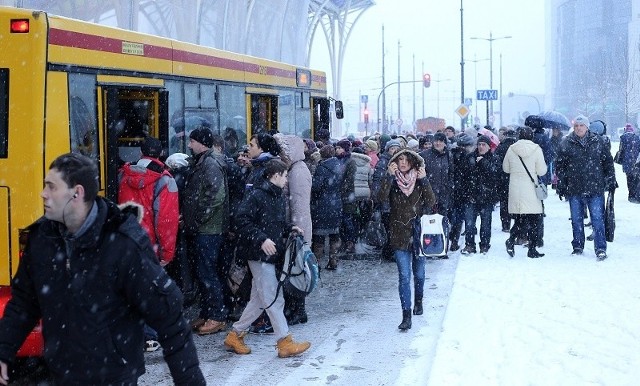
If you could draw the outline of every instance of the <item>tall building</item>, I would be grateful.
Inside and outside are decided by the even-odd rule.
[[[626,122],[637,122],[640,109],[640,46],[638,46],[640,29],[640,3],[636,0],[547,0],[546,35],[548,51],[546,55],[547,71],[547,90],[551,92],[552,108],[571,118],[578,114],[584,114],[592,120],[603,119],[611,128],[621,126]]]

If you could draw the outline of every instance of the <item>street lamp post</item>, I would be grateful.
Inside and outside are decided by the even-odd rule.
[[[493,54],[492,56],[493,48],[493,41],[504,39],[509,39],[513,37],[509,35],[497,37],[494,38],[490,30],[489,37],[490,38],[472,37],[469,39],[478,40],[484,40],[489,42],[489,50],[490,72],[489,74],[490,78],[490,89],[494,90],[493,89]],[[493,101],[491,101],[490,106],[490,115],[493,116]],[[498,96],[501,97],[503,96]]]
[[[477,63],[480,62],[489,60],[489,58],[481,59],[476,59],[477,55],[475,53],[474,55],[474,60],[470,61],[475,64],[474,65],[474,81],[475,91],[479,90],[478,89],[477,82]],[[477,119],[478,115],[478,103],[477,99],[474,103],[475,107],[475,114],[474,118]]]

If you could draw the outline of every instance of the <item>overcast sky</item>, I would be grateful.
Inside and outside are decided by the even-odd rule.
[[[431,74],[432,84],[425,97],[426,115],[435,115],[438,108],[442,117],[448,120],[454,117],[452,112],[460,103],[460,0],[375,0],[376,5],[364,12],[353,28],[344,59],[341,99],[356,112],[360,93],[369,95],[369,106],[373,120],[376,101],[381,88],[382,25],[384,24],[384,35],[386,56],[385,65],[386,84],[397,81],[398,73],[398,40],[400,40],[401,81],[411,80],[414,54],[417,80],[422,74],[422,61],[426,72]],[[513,36],[509,39],[494,40],[493,45],[493,89],[500,89],[500,54],[503,54],[503,93],[513,92],[521,94],[543,94],[545,86],[545,61],[544,0],[464,0],[465,70],[465,96],[475,98],[475,66],[477,65],[477,89],[489,89],[489,60],[473,63],[474,58],[480,60],[489,58],[490,43],[485,40],[470,40],[471,37],[488,38],[491,31],[494,38]],[[332,94],[332,79],[324,35],[318,30],[312,50],[311,68],[326,70],[329,79],[328,94]],[[401,92],[402,99],[401,114],[410,119],[413,113],[413,85],[403,85]],[[387,88],[387,106],[395,112],[397,108],[397,85]],[[421,84],[416,84],[418,117],[422,114],[421,95]],[[439,85],[440,104],[436,101]]]

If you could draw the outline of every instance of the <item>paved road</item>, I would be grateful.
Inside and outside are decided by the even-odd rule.
[[[299,357],[284,359],[277,358],[273,335],[249,335],[245,341],[252,349],[251,355],[239,356],[225,351],[223,345],[224,333],[195,338],[203,371],[210,385],[298,385],[302,384],[363,385],[426,384],[449,296],[457,263],[457,256],[448,260],[429,260],[427,266],[427,281],[425,287],[425,315],[414,318],[413,328],[406,333],[400,333],[397,327],[402,318],[397,291],[397,271],[395,263],[383,262],[377,259],[341,261],[338,271],[321,271],[322,284],[308,299],[309,322],[304,325],[292,326],[291,331],[296,339],[304,339],[312,342],[311,350]],[[157,386],[173,384],[160,352],[147,354],[147,373],[140,380],[139,385]]]

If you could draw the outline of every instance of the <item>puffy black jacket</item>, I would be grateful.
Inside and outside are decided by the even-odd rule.
[[[603,194],[605,190],[609,191],[617,187],[613,159],[601,137],[588,131],[582,143],[574,132],[564,138],[560,145],[556,162],[556,169],[558,180],[557,190],[560,195],[567,196],[575,196],[580,195],[591,196]]]
[[[240,239],[237,252],[239,256],[247,260],[261,261],[278,265],[282,263],[285,249],[285,239],[292,226],[287,222],[286,213],[286,200],[283,190],[264,178],[258,184],[253,186],[245,195],[237,210],[236,223]],[[262,243],[269,238],[276,244],[277,253],[268,257],[261,249]]]
[[[142,328],[145,322],[157,331],[175,384],[186,385],[205,385],[190,329],[182,314],[182,296],[179,289],[160,266],[147,235],[133,216],[122,213],[113,203],[101,198],[96,198],[97,217],[88,230],[76,239],[64,237],[62,224],[43,217],[29,227],[29,236],[25,251],[12,284],[12,297],[0,322],[0,360],[10,362],[27,335],[41,318],[46,362],[58,385],[115,384],[143,374],[145,370],[143,352],[144,337]]]

